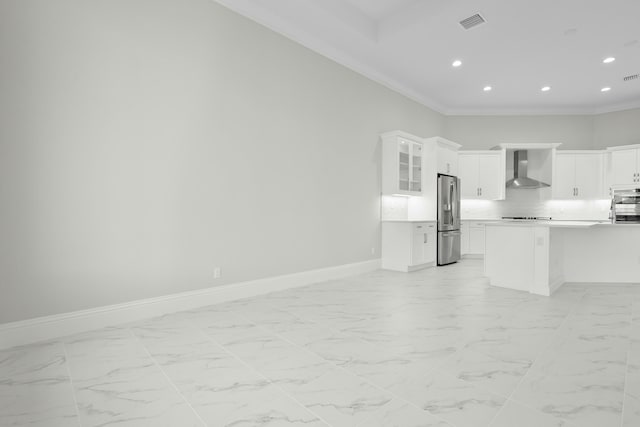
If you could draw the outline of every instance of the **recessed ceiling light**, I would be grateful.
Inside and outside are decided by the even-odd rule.
[[[608,57],[604,59],[603,62],[604,63],[606,64],[611,63],[615,61],[615,58],[613,57]]]
[[[541,91],[546,92],[550,90],[552,88],[549,86],[545,86],[541,88]]]
[[[486,86],[482,89],[486,92],[491,91],[492,89],[492,87],[490,86]]]
[[[611,87],[603,87],[601,90],[601,92],[607,92],[611,90]]]
[[[458,67],[462,65],[462,61],[458,60],[455,60],[452,64],[453,67]]]

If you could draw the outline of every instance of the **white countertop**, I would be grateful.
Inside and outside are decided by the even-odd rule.
[[[640,226],[640,224],[613,224],[607,221],[582,221],[560,220],[541,220],[537,221],[525,220],[498,220],[493,222],[487,222],[486,225],[503,226],[530,227],[539,226],[557,228],[587,228],[595,226],[604,226],[617,227],[621,226],[625,227],[634,226]]]
[[[632,224],[618,223],[612,223],[608,221],[606,222],[602,222],[598,224],[598,227],[605,227],[626,228],[635,228],[640,227],[640,224],[635,223],[637,224],[631,223]]]
[[[423,219],[410,219],[412,220],[406,219],[383,219],[382,222],[391,222],[412,223],[435,223],[436,221],[437,220]]]
[[[617,228],[624,227],[631,228],[640,227],[640,224],[614,224],[607,220],[540,220],[536,221],[532,220],[514,220],[492,219],[462,219],[461,221],[466,223],[475,222],[481,222],[487,225],[522,227],[543,226],[557,228],[587,228],[595,226],[600,227],[612,227]],[[386,219],[381,222],[408,223],[436,223],[436,220],[428,219]]]

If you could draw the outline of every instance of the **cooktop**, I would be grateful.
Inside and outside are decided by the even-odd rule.
[[[502,219],[513,220],[550,220],[553,218],[549,217],[545,217],[527,216],[503,216]]]

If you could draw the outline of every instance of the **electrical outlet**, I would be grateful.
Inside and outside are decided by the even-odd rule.
[[[217,279],[221,277],[221,268],[219,267],[215,267],[214,270],[214,279]]]
[[[375,247],[372,247],[371,250],[371,254],[374,255],[375,255]]]

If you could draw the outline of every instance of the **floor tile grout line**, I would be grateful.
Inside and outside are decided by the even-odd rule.
[[[242,313],[233,309],[227,310],[252,324],[258,328],[284,341],[326,363],[334,368],[356,377],[370,386],[390,395],[393,398],[379,408],[384,407],[395,399],[425,412],[429,415],[454,427],[454,425],[439,417],[410,402],[394,393],[380,386],[332,361],[326,359],[305,347],[300,345],[273,331],[257,323]],[[310,409],[300,402],[286,390],[285,390],[257,369],[232,352],[204,331],[200,329],[202,333],[230,354],[252,370],[260,375],[285,394],[320,418],[324,422],[331,425]],[[309,321],[284,310],[278,310],[287,314],[292,315],[300,320]],[[425,374],[435,371],[438,367],[434,367]],[[312,323],[322,326],[323,325],[311,320]],[[318,379],[329,373],[325,372]]]
[[[506,402],[512,401],[517,403],[530,409],[540,412],[538,408],[532,406],[527,403],[522,402],[518,400],[514,400],[513,396],[518,388],[524,381],[527,376],[531,373],[532,368],[541,355],[552,345],[553,338],[558,335],[562,327],[568,320],[575,310],[578,305],[574,305],[558,327],[543,350],[540,351],[533,360],[531,365],[525,374],[520,380],[509,395]],[[499,414],[497,414],[491,422],[494,422]],[[585,293],[580,299],[584,298]],[[564,423],[569,421],[563,420]],[[489,426],[492,424],[490,422]]]
[[[64,341],[60,341],[64,352],[65,358],[65,366],[70,383],[72,395],[73,397],[76,410],[78,425],[82,427],[82,424],[80,415],[80,411],[76,395],[76,392],[72,375],[71,374],[71,370],[69,364],[69,360],[68,352],[66,347],[66,343]]]
[[[392,402],[394,400],[398,400],[425,412],[429,415],[454,427],[456,427],[451,423],[407,400],[393,392],[372,382],[356,373],[349,370],[344,367],[324,358],[311,350],[292,341],[274,331],[257,324],[252,320],[241,313],[234,311],[234,314],[242,317],[252,323],[257,327],[266,331],[311,355],[322,360],[337,369],[345,372],[358,378],[373,387],[392,396],[392,399],[384,405],[381,408]],[[441,367],[444,362],[433,367],[425,372],[424,377]],[[447,359],[458,353],[458,350],[446,358]],[[312,321],[312,323],[322,326],[324,325]],[[294,315],[298,319],[305,321],[306,320]],[[328,372],[320,376],[319,378],[327,374]],[[285,312],[288,314],[293,314],[291,313]],[[285,393],[289,394],[286,390]]]
[[[154,364],[160,371],[166,380],[177,394],[178,394],[191,410],[204,427],[207,427],[208,425],[202,418],[201,416],[195,409],[173,381],[169,377],[162,367],[153,356],[148,349],[141,338],[136,335],[130,327],[126,327],[127,330],[134,340],[136,340],[142,347],[148,356]]]
[[[345,371],[352,375],[354,375],[371,385],[383,391],[391,394],[394,398],[413,406],[446,423],[451,424],[451,423],[424,409],[419,406],[412,403],[390,391],[371,382],[367,379],[351,371],[340,365],[336,365],[336,364],[323,358],[323,359],[332,364],[337,368]],[[307,321],[320,326],[325,327],[333,332],[337,332],[343,334],[350,335],[340,330],[336,330],[331,327],[322,324],[316,321],[305,319],[296,314],[275,306],[276,310],[281,311],[294,317],[300,320]],[[275,332],[266,328],[267,331],[294,345],[299,347],[316,356],[321,357],[308,349],[293,342]],[[497,396],[505,398],[505,405],[509,399],[509,398],[501,394],[484,388],[475,384],[465,381],[467,383],[484,391]],[[427,371],[424,376],[430,374],[443,366],[446,362],[444,361]],[[240,316],[254,324],[255,322],[242,313],[235,310],[231,310],[237,315]],[[463,350],[463,346],[446,358],[447,360],[452,358]],[[372,344],[367,341],[363,340],[358,337],[351,337],[365,343]],[[444,372],[451,378],[458,378],[448,372]],[[567,314],[558,328],[565,322],[569,315]],[[464,338],[460,338],[456,343],[460,342],[464,342]],[[265,327],[256,324],[260,329],[265,329]],[[374,319],[366,319],[370,321]],[[482,286],[486,287],[487,285]]]
[[[332,425],[318,414],[308,408],[280,386],[272,381],[271,379],[254,367],[232,352],[222,344],[200,327],[192,323],[191,320],[188,320],[189,325],[198,332],[210,342],[216,345],[229,355],[238,361],[250,371],[260,376],[270,385],[276,388],[287,397],[288,397],[302,408],[323,422],[328,426],[332,427]],[[255,325],[252,321],[251,323]]]
[[[499,410],[488,424],[487,426],[490,427],[495,421],[506,406],[509,401],[513,401],[526,407],[540,412],[537,408],[534,408],[517,400],[513,400],[513,396],[523,382],[530,373],[535,363],[546,350],[552,346],[553,342],[553,338],[559,334],[563,326],[575,311],[578,305],[574,304],[569,312],[565,317],[554,333],[552,337],[550,337],[548,344],[536,355],[529,368],[513,389],[505,401],[505,403]],[[582,300],[586,294],[586,290],[580,299]],[[566,427],[571,427],[570,425]]]
[[[573,304],[571,305],[572,309],[570,314],[566,316],[562,323],[563,326],[569,318],[570,321],[571,314],[575,314],[580,307],[581,307],[579,303],[580,300],[576,301],[577,300],[572,300]],[[625,387],[624,393],[626,394],[627,379],[629,362],[630,355],[628,350],[626,354],[627,359],[626,361],[626,365],[627,369],[625,372]],[[281,338],[286,340],[287,339],[281,336],[276,332],[274,330],[273,332],[267,327],[262,323],[258,324],[260,325],[256,325],[259,327],[266,330],[270,331],[271,334],[278,336]],[[507,399],[510,400],[519,404],[525,407],[530,408],[537,411],[537,412],[541,412],[539,410],[532,406],[514,400],[510,397]],[[340,366],[336,366],[339,370],[340,369],[344,370],[348,372],[352,375],[356,376],[366,382],[370,382],[369,381],[357,374],[353,372],[346,370]],[[276,306],[274,309],[277,309],[281,311],[292,315],[296,317],[296,318],[300,318],[300,316],[299,315],[288,312],[285,311]],[[545,349],[538,354],[532,365],[537,361],[540,355],[546,354],[547,350]],[[531,374],[529,369],[526,374],[523,377],[514,390],[514,391],[518,388],[522,381],[526,376]],[[392,393],[383,388],[379,387],[374,384],[370,383],[373,386],[379,388],[387,393],[392,394]],[[318,322],[319,321],[315,321],[312,323],[325,327],[330,327],[328,326],[324,326],[326,325]],[[585,295],[589,294],[589,292],[582,291],[582,299],[584,299]],[[410,403],[412,402],[407,402],[404,399],[400,398],[400,400],[409,404],[412,406],[417,406]],[[327,359],[322,359],[325,360],[327,363],[331,364],[335,366],[334,363],[326,360]],[[122,325],[122,329],[129,329],[126,325]],[[296,347],[305,348],[302,346],[298,345],[294,343],[291,344],[298,346]],[[405,284],[408,286],[412,286],[412,284],[408,282]],[[513,396],[514,392],[513,391],[509,396]],[[76,410],[78,410],[77,401],[76,403]],[[44,340],[46,341],[41,341],[43,342],[47,342],[50,340]],[[581,293],[579,292],[576,294],[580,295]],[[339,332],[343,333],[345,333],[339,330],[338,330]],[[249,367],[253,370],[255,370],[256,369]],[[478,386],[479,388],[483,388],[484,387]],[[316,353],[310,352],[314,355]],[[373,319],[366,319],[369,320],[375,320]],[[264,308],[267,308],[266,304]],[[268,321],[266,324],[269,325]],[[364,340],[364,341],[368,342],[369,341]],[[485,286],[483,285],[483,287],[487,287]],[[495,421],[495,419],[491,421]],[[417,407],[420,409],[422,408]],[[74,397],[75,399],[75,394]]]

